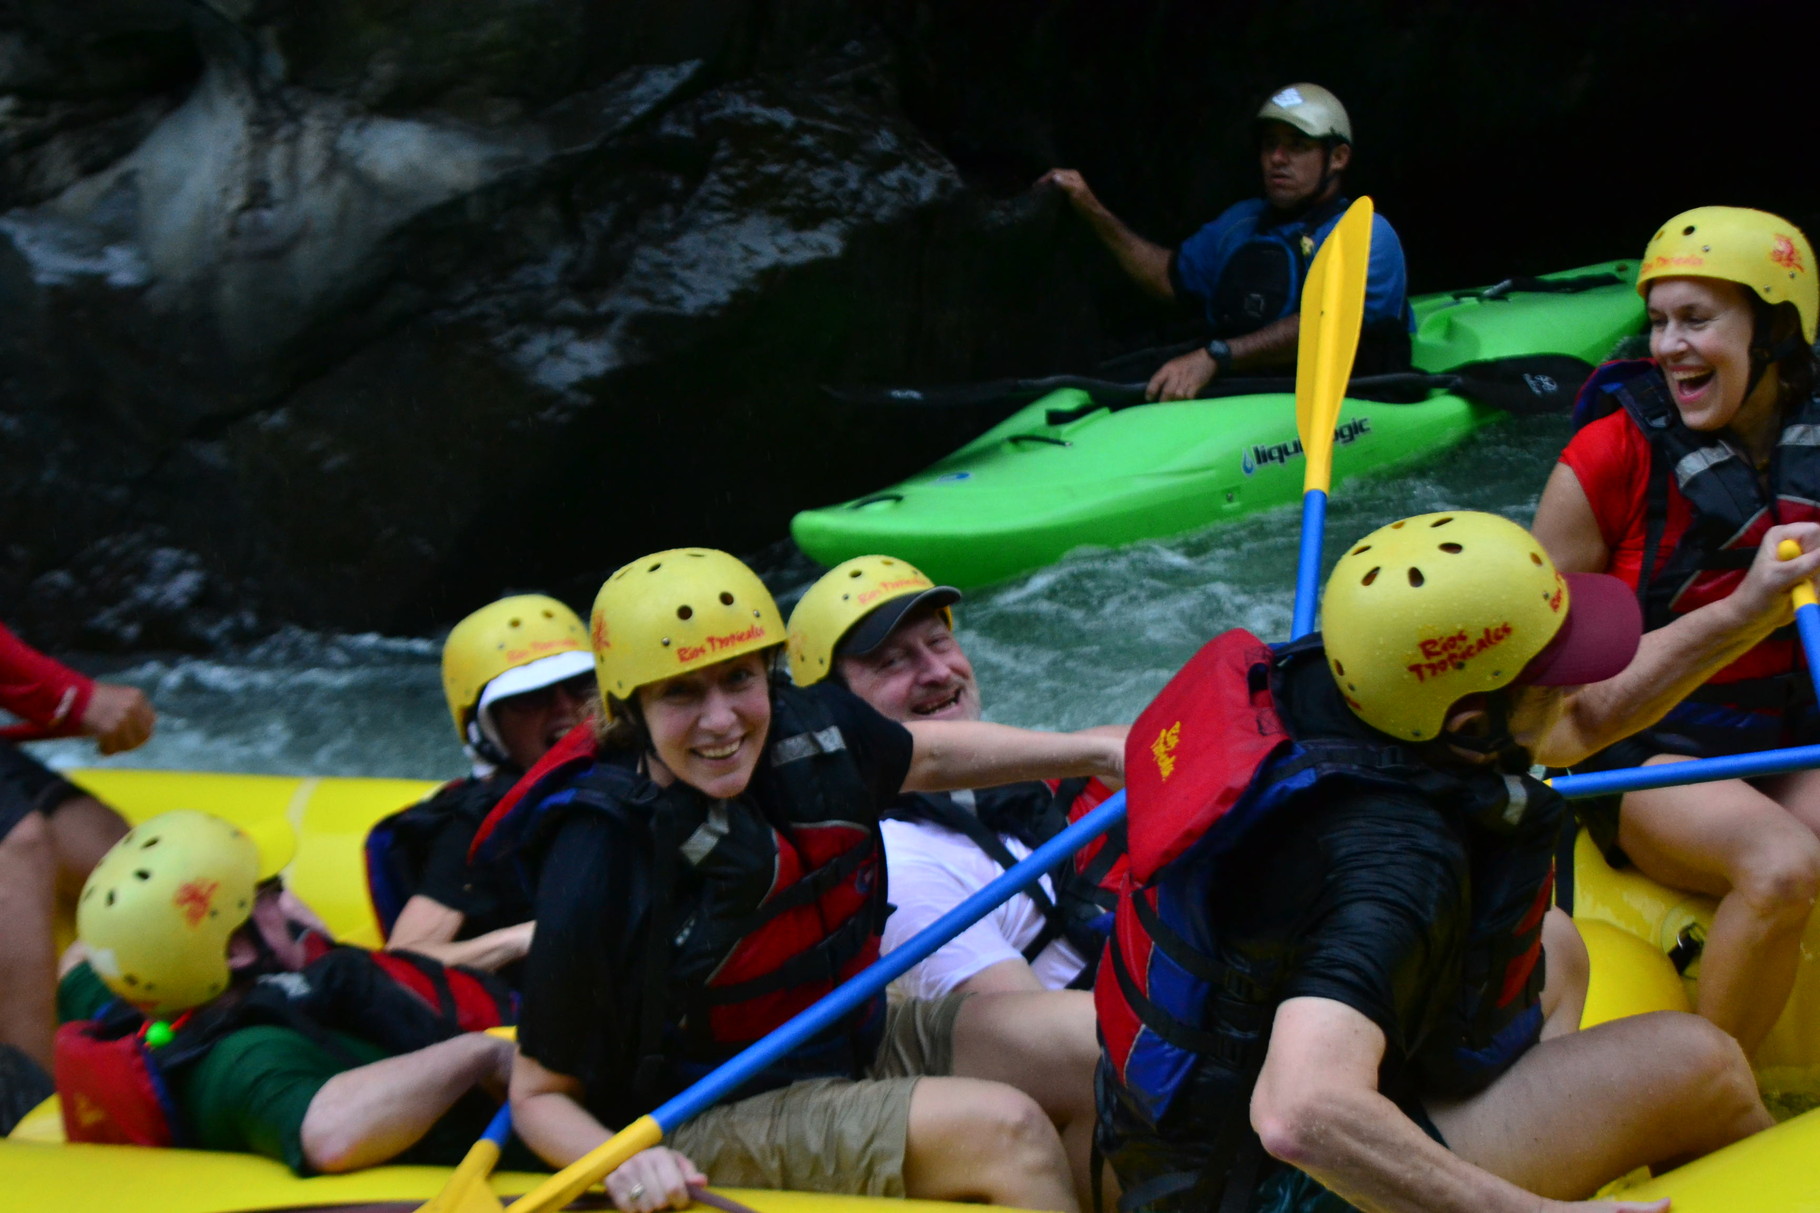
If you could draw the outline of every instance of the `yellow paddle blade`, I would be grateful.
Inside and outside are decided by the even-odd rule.
[[[501,1213],[503,1206],[490,1189],[487,1181],[500,1153],[499,1146],[483,1137],[473,1145],[439,1192],[420,1208],[419,1213]]]
[[[1303,287],[1296,378],[1297,426],[1305,457],[1304,491],[1329,489],[1334,434],[1346,384],[1350,378],[1362,326],[1374,207],[1367,196],[1354,202],[1320,247]]]
[[[553,1213],[573,1200],[636,1153],[661,1143],[664,1131],[655,1119],[647,1115],[641,1117],[507,1207],[506,1213]]]

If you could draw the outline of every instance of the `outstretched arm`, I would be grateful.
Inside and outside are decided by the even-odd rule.
[[[1149,294],[1164,300],[1174,300],[1175,294],[1168,272],[1171,251],[1138,235],[1099,201],[1079,172],[1071,169],[1052,169],[1039,178],[1034,188],[1051,187],[1063,192],[1074,211],[1086,221],[1096,236],[1114,257],[1124,272]]]
[[[907,792],[942,791],[995,786],[1028,780],[1096,776],[1123,779],[1123,731],[1103,726],[1080,733],[1048,733],[983,722],[920,721],[905,723],[913,738],[912,761],[902,789]]]
[[[1579,689],[1568,701],[1564,713],[1535,748],[1536,761],[1553,766],[1568,766],[1624,737],[1653,724],[1701,684],[1792,619],[1791,588],[1820,571],[1820,523],[1794,523],[1770,529],[1742,583],[1727,598],[1704,606],[1644,635],[1635,659],[1615,678]],[[1778,543],[1792,538],[1802,545],[1803,555],[1783,562],[1776,553]]]
[[[491,1080],[502,1092],[514,1046],[508,1041],[482,1033],[470,1033],[409,1053],[345,1071],[328,1080],[312,1098],[299,1131],[304,1155],[312,1169],[327,1173],[345,1172],[386,1162],[412,1146],[471,1088]]]

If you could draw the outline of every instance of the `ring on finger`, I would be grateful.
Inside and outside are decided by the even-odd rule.
[[[634,1202],[640,1200],[644,1195],[646,1191],[645,1185],[641,1182],[637,1182],[627,1191],[627,1200]]]

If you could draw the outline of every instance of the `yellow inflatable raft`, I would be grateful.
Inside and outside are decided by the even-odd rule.
[[[0,1147],[0,1202],[4,1207],[72,1213],[216,1213],[423,1201],[440,1189],[447,1173],[436,1168],[386,1167],[351,1175],[296,1179],[281,1165],[255,1156],[64,1144],[53,1100],[34,1112]],[[434,790],[431,782],[371,779],[321,779],[128,771],[79,771],[72,776],[136,821],[178,806],[203,809],[243,823],[257,836],[271,837],[274,822],[288,826],[297,839],[286,877],[341,938],[371,945],[379,938],[365,886],[362,843],[372,823]],[[1669,891],[1634,872],[1613,872],[1583,836],[1575,856],[1575,913],[1593,960],[1586,1024],[1653,1010],[1689,1008],[1687,984],[1665,955],[1691,922],[1701,931],[1711,921],[1712,901]],[[1673,1172],[1623,1190],[1624,1199],[1673,1198],[1675,1213],[1820,1213],[1820,1111],[1813,1111]],[[1811,925],[1795,993],[1759,1057],[1767,1087],[1773,1091],[1820,1091],[1820,926]],[[888,1207],[905,1213],[954,1207],[937,1203],[731,1190],[725,1194],[762,1213],[830,1213]],[[539,1177],[502,1172],[491,1183],[501,1195],[529,1191]]]

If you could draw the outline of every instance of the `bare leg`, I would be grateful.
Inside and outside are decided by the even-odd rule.
[[[1678,1012],[1657,1012],[1615,1021],[1539,1043],[1484,1092],[1461,1102],[1429,1101],[1429,1110],[1447,1143],[1458,1155],[1539,1195],[1561,1199],[1585,1198],[1608,1181],[1644,1165],[1659,1166],[1698,1157],[1772,1124],[1757,1094],[1754,1078],[1736,1041],[1700,1017]]]
[[[954,1032],[954,1070],[958,1076],[1007,1082],[1033,1098],[1053,1122],[1067,1152],[1077,1194],[1083,1207],[1090,1205],[1092,1145],[1095,1120],[1094,1073],[1099,1055],[1093,999],[1087,990],[975,995],[961,1006]],[[1118,1189],[1108,1167],[1106,1191],[1116,1197]]]
[[[921,1199],[983,1202],[1011,1207],[1079,1213],[1068,1163],[1056,1131],[1033,1099],[1003,1084],[963,1078],[923,1078],[912,1090],[904,1168],[905,1195]]]
[[[1590,976],[1590,959],[1585,945],[1572,919],[1558,908],[1551,908],[1544,918],[1542,936],[1546,967],[1545,985],[1540,996],[1545,1018],[1541,1038],[1546,1040],[1579,1030],[1587,995]]]
[[[55,963],[53,933],[56,879],[53,849],[46,820],[41,813],[31,812],[21,818],[0,842],[0,1041],[18,1046],[49,1074],[52,1067],[52,1039],[55,1028]]]
[[[1674,887],[1703,892],[1720,898],[1702,958],[1696,1010],[1736,1037],[1748,1054],[1755,1051],[1780,1014],[1793,984],[1800,943],[1820,882],[1820,840],[1808,826],[1763,792],[1740,780],[1632,793],[1625,798],[1618,841],[1643,872]]]
[[[47,818],[57,866],[58,895],[63,904],[72,910],[89,875],[99,861],[130,828],[116,811],[91,796],[81,795],[63,801]]]

